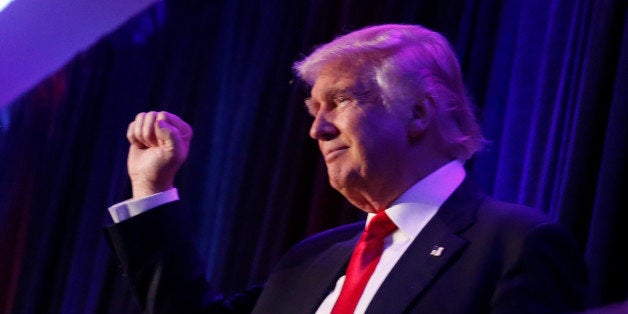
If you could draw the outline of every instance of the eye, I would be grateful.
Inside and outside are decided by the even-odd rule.
[[[348,105],[351,101],[352,100],[348,97],[340,95],[341,96],[336,96],[334,99],[334,104],[335,102],[336,106],[341,107]]]

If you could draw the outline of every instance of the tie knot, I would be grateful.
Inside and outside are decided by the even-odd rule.
[[[398,228],[383,210],[377,214],[372,218],[367,227],[366,231],[370,238],[382,239],[389,235],[392,232]]]

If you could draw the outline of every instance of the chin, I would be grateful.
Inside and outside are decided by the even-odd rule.
[[[345,197],[349,198],[348,195],[352,191],[356,191],[360,185],[359,182],[361,181],[358,175],[354,173],[344,173],[339,168],[337,172],[328,171],[329,181],[331,186],[335,189],[342,193]]]

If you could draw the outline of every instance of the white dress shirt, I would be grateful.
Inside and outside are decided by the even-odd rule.
[[[364,313],[370,302],[388,274],[409,246],[445,201],[461,183],[465,177],[463,162],[455,160],[445,165],[415,184],[405,192],[385,210],[398,229],[384,239],[384,249],[379,262],[369,280],[357,305],[354,313]],[[163,204],[180,199],[175,188],[143,198],[129,200],[110,206],[109,211],[113,219],[117,223]],[[345,279],[344,275],[337,280],[334,290],[326,297],[317,310],[316,314],[329,314],[338,297]],[[373,218],[374,214],[368,214],[366,224]]]
[[[112,218],[115,223],[122,221],[146,211],[164,204],[174,201],[179,200],[178,191],[175,187],[174,188],[142,198],[136,199],[132,199],[118,203],[108,208],[109,212]]]
[[[379,262],[369,280],[354,312],[361,314],[365,312],[375,294],[391,270],[409,246],[445,201],[461,183],[466,176],[462,162],[458,161],[452,161],[418,182],[405,192],[384,211],[399,228],[384,239],[384,248]],[[337,281],[334,289],[324,300],[315,314],[325,314],[330,313],[340,293],[345,279],[344,274]],[[368,214],[366,225],[370,220],[375,214]]]

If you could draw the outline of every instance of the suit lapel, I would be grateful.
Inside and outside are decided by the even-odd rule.
[[[436,215],[419,234],[391,271],[380,287],[367,309],[367,313],[402,313],[444,269],[450,260],[465,248],[468,242],[457,235],[472,224],[473,224],[476,210],[484,196],[466,179],[461,185],[441,207]],[[439,253],[438,247],[442,248]],[[430,254],[435,249],[434,254]]]
[[[307,292],[299,298],[304,311],[299,313],[311,313],[315,312],[329,292],[333,289],[334,285],[339,277],[344,273],[354,247],[359,239],[360,232],[355,237],[349,240],[337,243],[320,255],[302,274],[304,276],[302,281],[305,285],[301,291]]]
[[[282,268],[274,272],[259,298],[253,313],[314,313],[331,290],[337,280],[344,272],[354,247],[359,239],[363,227],[360,226],[356,235],[347,240],[335,243],[312,259],[307,266],[298,265]]]

